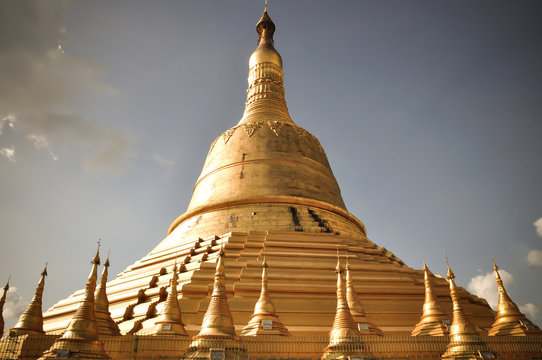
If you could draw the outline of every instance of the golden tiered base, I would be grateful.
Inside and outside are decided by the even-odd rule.
[[[387,335],[410,334],[420,317],[424,298],[423,272],[406,266],[388,250],[377,246],[366,238],[337,235],[328,233],[270,232],[235,232],[203,239],[194,238],[177,239],[177,245],[156,250],[129,267],[107,285],[111,316],[118,324],[123,334],[144,334],[153,327],[166,297],[168,283],[175,260],[180,264],[179,288],[182,319],[188,331],[198,331],[208,304],[214,276],[216,258],[221,245],[225,246],[226,283],[230,307],[238,333],[249,322],[254,305],[259,296],[261,281],[261,262],[265,256],[269,265],[269,291],[279,317],[292,335],[327,336],[334,318],[336,307],[336,272],[337,246],[343,259],[348,258],[356,290],[369,318]],[[44,328],[48,333],[59,332],[65,329],[83,294],[79,291],[55,305],[44,314],[45,321]],[[494,313],[485,302],[460,289],[461,302],[469,319],[479,328],[488,329],[493,322]],[[451,313],[448,285],[444,279],[434,278],[434,290],[445,312]]]

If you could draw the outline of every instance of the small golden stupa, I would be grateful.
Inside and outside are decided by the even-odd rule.
[[[442,360],[471,360],[494,359],[494,355],[487,345],[483,342],[477,329],[466,317],[462,306],[459,299],[458,290],[454,280],[455,276],[449,265],[446,256],[447,272],[447,277],[450,287],[450,294],[453,304],[453,317],[451,326],[449,331],[450,339],[446,352],[442,356]]]
[[[224,261],[224,251],[222,247],[217,260],[214,284],[212,295],[199,332],[193,339],[185,355],[184,356],[189,359],[212,358],[218,354],[224,359],[243,359],[247,358],[246,351],[236,334],[233,319],[228,304],[228,299],[226,293],[226,281]]]
[[[499,294],[499,298],[496,318],[488,333],[489,336],[509,335],[522,336],[530,334],[542,334],[540,328],[527,319],[525,315],[521,312],[516,304],[512,301],[504,287],[503,282],[500,276],[498,267],[493,257],[493,268],[495,273]]]
[[[177,286],[178,280],[177,265],[175,262],[172,272],[172,276],[170,282],[170,289],[161,314],[155,325],[156,325],[153,334],[158,335],[179,335],[186,336],[187,334],[181,318],[181,309],[179,305]]]
[[[286,336],[290,334],[287,329],[279,319],[275,309],[275,307],[270,297],[268,289],[268,280],[267,271],[268,265],[264,257],[262,264],[262,279],[260,296],[254,308],[254,311],[248,324],[241,330],[241,335],[246,336],[271,335],[277,335]]]
[[[435,294],[434,294],[431,280],[434,276],[424,261],[423,271],[424,269],[425,299],[423,306],[423,313],[411,334],[414,336],[422,335],[439,336],[448,335],[449,333],[448,327],[445,322],[449,322],[449,317],[445,314],[440,305]]]
[[[91,263],[92,267],[86,284],[85,295],[63,335],[55,341],[49,350],[45,351],[40,360],[59,358],[64,358],[105,359],[109,358],[106,354],[102,343],[99,339],[98,326],[95,314],[95,306],[94,295],[96,287],[98,266],[100,264],[99,249],[100,245],[98,242],[98,249]]]
[[[382,331],[367,317],[365,310],[361,302],[358,297],[354,286],[354,282],[352,277],[350,264],[347,262],[346,269],[346,295],[349,308],[353,318],[358,327],[360,334],[368,334],[383,335]]]
[[[117,325],[113,320],[109,311],[109,303],[107,295],[107,287],[108,269],[110,265],[109,256],[108,256],[104,264],[99,287],[95,294],[95,314],[99,335],[120,335],[120,330]]]
[[[41,277],[36,287],[34,295],[28,306],[19,318],[15,326],[10,331],[11,336],[29,334],[40,334],[44,333],[43,326],[42,301],[43,294],[45,283],[45,278],[47,275],[47,263],[41,273]]]

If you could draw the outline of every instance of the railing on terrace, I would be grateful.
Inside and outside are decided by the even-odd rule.
[[[445,336],[436,337],[424,336],[413,337],[409,336],[363,336],[359,338],[364,356],[359,356],[360,345],[340,347],[340,351],[356,353],[355,358],[420,360],[439,359],[449,346],[449,337]],[[145,336],[127,335],[125,336],[101,336],[100,341],[103,345],[105,354],[113,360],[164,360],[183,359],[191,341],[191,337]],[[232,359],[320,359],[329,343],[328,337],[302,336],[267,336],[263,337],[238,337],[247,353],[235,355]],[[501,336],[497,337],[481,336],[480,338],[491,352],[497,354],[499,360],[542,360],[542,336],[527,336],[523,337]],[[0,342],[0,360],[18,359],[27,360],[40,358],[44,352],[52,346],[58,335],[29,335],[10,337],[7,332]],[[217,338],[213,345],[214,348],[226,347],[226,342]],[[481,352],[482,357],[489,354]]]

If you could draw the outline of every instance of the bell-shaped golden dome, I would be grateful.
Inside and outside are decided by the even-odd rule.
[[[247,97],[244,114],[238,124],[221,135],[212,143],[201,174],[196,183],[191,201],[186,212],[171,224],[169,233],[176,229],[179,236],[196,235],[201,237],[232,231],[264,230],[322,232],[349,234],[366,234],[363,224],[346,210],[338,184],[332,172],[325,153],[317,138],[294,123],[289,115],[284,94],[282,60],[273,45],[274,24],[265,10],[256,27],[260,40],[257,48],[250,58]]]

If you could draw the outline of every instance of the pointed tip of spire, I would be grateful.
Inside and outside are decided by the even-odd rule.
[[[343,271],[342,264],[341,266],[340,259],[338,259],[337,264],[335,269],[336,271],[336,273],[342,273]]]
[[[46,261],[44,268],[41,273],[42,276],[46,276],[48,275],[47,270],[48,264]]]
[[[262,268],[267,268],[268,266],[268,264],[265,257],[264,258],[262,262]]]
[[[91,264],[95,264],[99,265],[100,263],[100,258],[99,254],[101,243],[101,237],[98,241],[98,244],[96,253],[91,263]]]
[[[11,274],[9,274],[8,279],[3,289],[7,292],[9,289],[9,285],[11,277]]]
[[[493,270],[496,272],[498,272],[499,268],[496,263],[495,260],[495,256],[493,256]]]
[[[452,280],[455,279],[455,276],[451,269],[449,265],[448,258],[445,251],[445,254],[444,252],[447,268],[447,278],[448,280]]]
[[[273,41],[273,35],[275,31],[275,25],[271,19],[267,11],[267,5],[266,5],[263,13],[256,26],[256,29],[259,36],[260,41],[263,39]]]

